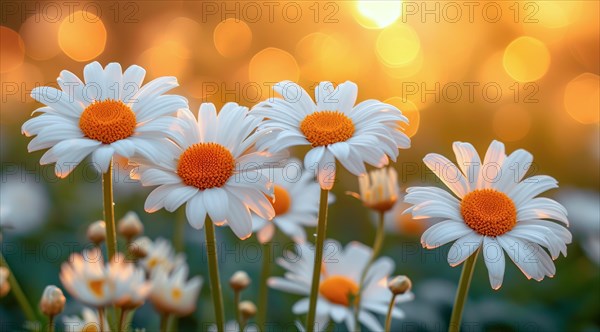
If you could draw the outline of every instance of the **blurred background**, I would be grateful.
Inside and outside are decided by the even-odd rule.
[[[28,96],[32,88],[42,85],[57,86],[55,79],[64,68],[81,77],[84,65],[92,61],[142,65],[147,71],[146,81],[162,75],[176,76],[181,86],[171,92],[187,96],[193,111],[205,100],[220,105],[232,100],[249,107],[272,95],[271,85],[281,80],[297,81],[310,92],[321,79],[339,83],[349,79],[359,84],[359,100],[376,98],[398,106],[412,122],[406,129],[413,142],[412,148],[401,152],[397,167],[401,187],[431,184],[433,179],[420,162],[426,153],[437,152],[453,158],[451,143],[458,140],[472,142],[482,155],[493,138],[505,142],[508,152],[523,147],[535,156],[533,172],[557,177],[562,188],[547,193],[568,207],[574,240],[567,257],[556,260],[557,275],[540,283],[527,280],[513,264],[507,264],[504,284],[498,292],[490,288],[484,263],[477,266],[464,319],[475,330],[552,331],[600,331],[600,295],[599,96],[599,1],[426,1],[283,1],[257,2],[227,1],[74,1],[68,2],[2,1],[0,14],[1,64],[0,156],[1,160],[0,220],[2,227],[2,252],[31,302],[37,303],[46,284],[57,284],[60,265],[70,253],[88,246],[84,231],[91,222],[102,218],[100,177],[92,168],[79,167],[65,180],[55,178],[52,167],[38,166],[42,152],[27,154],[28,139],[21,135],[20,127],[40,105]],[[432,252],[420,248],[419,237],[428,225],[400,215],[401,205],[388,215],[388,232],[383,253],[396,261],[396,273],[410,276],[415,286],[416,301],[402,305],[408,316],[395,327],[426,332],[446,329],[460,269],[447,266],[447,247]],[[127,179],[127,170],[119,168],[115,195],[117,219],[131,209],[141,216],[149,238],[172,238],[179,227],[186,227],[185,237],[177,249],[185,251],[192,273],[207,277],[203,235],[182,222],[182,213],[170,214],[162,210],[149,216],[143,210],[143,201],[150,191]],[[371,245],[374,233],[373,216],[345,191],[358,191],[357,178],[342,170],[334,190],[338,199],[331,208],[328,235],[344,243],[355,240]],[[223,281],[239,268],[248,271],[255,282],[244,298],[256,300],[260,267],[255,254],[258,245],[255,237],[240,243],[227,229],[216,231],[229,256],[220,266]],[[268,320],[291,327],[295,319],[290,307],[299,298],[271,290]],[[209,289],[205,283],[197,312],[179,321],[180,330],[198,329],[213,318]],[[22,327],[23,317],[12,295],[0,299],[0,321]],[[134,317],[133,326],[156,330],[159,320],[148,303]],[[79,314],[82,306],[69,299],[65,315]],[[225,287],[226,305],[231,305],[232,292]],[[280,249],[288,242],[279,235]],[[274,275],[281,275],[283,270],[274,267]]]

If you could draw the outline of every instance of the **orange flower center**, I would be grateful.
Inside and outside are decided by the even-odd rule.
[[[504,193],[491,189],[481,189],[470,192],[466,195],[461,202],[461,213],[466,224],[471,228],[480,234],[490,236],[499,236],[509,231],[515,226],[517,212],[513,201]]]
[[[182,293],[181,289],[177,288],[173,288],[172,291],[172,297],[177,301],[182,297]]]
[[[354,124],[350,118],[344,114],[338,111],[319,111],[306,116],[300,124],[300,129],[307,139],[312,145],[314,147],[319,146],[323,146],[345,141],[353,136],[355,129]]]
[[[118,100],[105,100],[103,101],[97,101],[89,105],[83,112],[79,121],[79,126],[86,137],[99,141],[105,144],[109,144],[119,140],[132,136],[137,123],[136,117],[132,110],[122,102]]]
[[[356,282],[344,276],[335,275],[325,279],[325,280],[321,282],[319,289],[320,294],[328,300],[329,302],[345,306],[348,306],[350,302],[350,297],[358,294],[359,287]]]
[[[274,209],[276,215],[282,215],[286,213],[289,209],[291,205],[291,199],[289,194],[287,190],[281,186],[277,185],[274,185],[274,201],[271,197],[267,197],[271,203]]]
[[[81,331],[84,332],[99,332],[99,328],[98,323],[92,322],[90,322],[85,325]]]
[[[180,158],[178,166],[177,173],[186,185],[190,186],[194,186],[202,190],[223,186],[231,176],[234,170],[234,159],[230,151],[221,145],[216,143],[199,143],[191,146],[184,151]]]
[[[101,280],[91,280],[88,282],[88,286],[92,293],[98,297],[102,297],[103,295],[103,290],[104,280],[100,279]]]

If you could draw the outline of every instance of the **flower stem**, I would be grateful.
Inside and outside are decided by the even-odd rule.
[[[465,304],[473,273],[479,251],[479,248],[475,253],[470,256],[464,263],[460,278],[458,287],[452,312],[449,327],[449,332],[458,332],[460,328],[461,321],[463,309]]]
[[[313,270],[311,289],[309,305],[309,310],[307,316],[307,322],[306,327],[307,331],[314,331],[315,327],[316,309],[318,293],[320,282],[324,241],[326,237],[328,200],[328,190],[321,189],[318,219],[316,244],[315,247],[315,256]]]
[[[272,243],[268,242],[263,245],[263,258],[261,275],[260,284],[258,303],[258,309],[257,324],[259,328],[263,331],[266,320],[268,305],[268,291],[267,280],[270,274],[271,268],[271,257]]]
[[[32,322],[37,320],[36,312],[34,310],[23,291],[5,259],[0,251],[0,266],[5,267],[8,271],[8,281],[11,288],[11,292],[14,296],[19,304],[27,320]]]
[[[397,294],[393,294],[389,305],[385,323],[385,327],[384,331],[387,332],[391,331],[390,328],[391,328],[392,314],[396,299]]]
[[[214,225],[211,219],[207,217],[205,225],[206,242],[210,280],[210,286],[213,299],[213,303],[215,312],[217,329],[220,332],[224,332],[224,325],[223,304],[221,286],[219,277],[217,253],[216,246]]]
[[[48,332],[54,332],[54,315],[49,315],[48,318]]]
[[[160,332],[167,332],[167,328],[170,314],[163,314],[162,316],[161,314],[160,325]]]
[[[355,308],[354,313],[357,331],[360,331],[360,322],[358,321],[359,311],[360,313],[361,297],[366,277],[373,263],[379,254],[381,250],[383,244],[384,238],[384,220],[385,212],[381,211],[379,214],[378,222],[373,248],[372,254],[360,277],[359,290],[355,302]]]
[[[240,299],[241,295],[239,290],[235,290],[234,293],[234,310],[235,318],[238,324],[240,331],[243,331],[243,321],[240,312],[239,307]]]
[[[113,167],[113,162],[111,159],[107,172],[102,175],[103,195],[104,217],[106,228],[106,243],[108,255],[108,260],[112,259],[117,251],[117,244],[114,214],[113,191],[113,183],[112,179]]]
[[[98,308],[98,314],[99,322],[100,332],[104,332],[105,331],[104,322],[104,308],[100,307],[102,308]]]
[[[129,312],[127,309],[122,309],[120,314],[119,325],[119,330],[122,331],[126,331],[127,329],[127,316]]]

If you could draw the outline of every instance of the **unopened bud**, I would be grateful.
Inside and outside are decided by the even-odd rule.
[[[246,288],[247,288],[251,281],[250,277],[248,275],[245,271],[237,271],[231,277],[229,282],[232,289],[236,291],[240,291],[245,289]]]
[[[405,293],[409,291],[412,287],[412,283],[410,279],[406,276],[402,275],[395,277],[389,281],[388,282],[388,287],[392,293],[396,295],[400,295]]]
[[[40,306],[41,310],[45,315],[50,316],[54,316],[61,313],[63,310],[65,305],[66,299],[61,289],[53,285],[50,285],[45,288],[42,297],[40,301]]]
[[[118,225],[118,233],[127,239],[130,240],[142,234],[144,230],[144,226],[136,213],[130,210],[123,218],[119,220]]]
[[[106,235],[106,229],[105,222],[100,220],[95,222],[94,222],[88,226],[87,232],[87,236],[90,241],[97,245],[98,245],[105,241]]]
[[[249,301],[241,301],[239,304],[239,310],[245,320],[246,320],[255,316],[257,311],[257,307],[256,306],[253,302]]]
[[[147,256],[149,250],[153,243],[152,242],[149,238],[144,236],[137,239],[130,244],[128,248],[130,253],[136,257],[139,258],[143,258]]]
[[[0,297],[5,297],[3,296],[7,295],[10,290],[10,283],[8,282],[8,278],[10,274],[10,272],[6,267],[2,266],[0,268]]]

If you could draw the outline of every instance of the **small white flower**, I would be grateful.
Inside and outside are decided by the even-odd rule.
[[[321,324],[317,329],[324,329],[330,317],[337,323],[345,322],[348,330],[353,331],[356,325],[354,318],[354,309],[351,303],[351,298],[357,294],[361,275],[372,255],[372,249],[357,242],[349,243],[344,249],[338,241],[327,240],[324,245],[324,258],[316,310],[317,319]],[[300,315],[308,312],[314,254],[313,248],[304,244],[296,246],[297,250],[296,254],[289,253],[285,255],[286,259],[280,258],[276,262],[286,270],[285,278],[275,277],[269,278],[268,283],[270,287],[290,293],[307,296],[296,303],[292,308],[293,314]],[[386,315],[392,294],[387,287],[387,279],[394,269],[394,262],[386,257],[377,259],[372,265],[366,277],[361,297],[361,306],[359,314],[359,321],[373,331],[383,331],[382,327],[378,320],[371,312]],[[404,302],[412,299],[413,294],[409,292],[396,297],[396,302]],[[393,317],[402,319],[403,315],[401,310],[395,307],[393,311]]]
[[[86,305],[97,308],[106,306],[113,302],[114,298],[109,277],[109,272],[103,261],[102,252],[97,248],[83,252],[83,254],[75,253],[70,256],[69,261],[62,264],[60,275],[60,279],[63,285],[70,294],[78,300]]]
[[[154,273],[154,270],[160,268],[168,273],[177,267],[185,264],[185,254],[181,253],[176,253],[171,244],[168,240],[161,238],[157,238],[155,241],[145,248],[146,256],[138,262],[150,274]]]
[[[185,316],[191,314],[196,308],[197,298],[202,285],[202,278],[197,276],[187,281],[188,273],[188,269],[187,265],[181,265],[169,274],[165,269],[158,268],[152,276],[152,282],[153,286],[150,297],[151,301],[159,312],[174,314],[178,316]]]
[[[82,319],[77,316],[64,316],[62,319],[63,323],[65,326],[65,331],[74,332],[100,332],[100,320],[98,315],[96,311],[86,307],[82,309]],[[107,319],[104,317],[103,321],[104,331],[110,331]]]
[[[281,168],[268,170],[271,174],[265,174],[273,183],[273,195],[274,199],[270,198],[272,204],[275,212],[275,217],[271,220],[267,220],[257,215],[253,215],[253,231],[257,233],[257,238],[262,243],[270,242],[277,228],[298,243],[303,243],[306,239],[306,233],[303,227],[315,227],[317,224],[320,185],[314,180],[313,172],[303,169],[302,165],[297,159],[292,159]],[[327,201],[332,204],[332,198]]]
[[[138,268],[133,264],[126,261],[123,256],[119,255],[109,264],[110,279],[114,292],[114,301],[115,306],[127,309],[133,309],[142,305],[151,291],[152,284],[146,281],[144,269]]]
[[[105,173],[114,154],[129,158],[137,153],[145,157],[153,159],[160,157],[162,150],[156,147],[165,144],[161,138],[171,125],[173,117],[167,116],[174,113],[181,108],[187,108],[187,100],[180,96],[163,94],[179,85],[175,77],[160,77],[142,86],[146,72],[143,68],[133,65],[123,72],[119,63],[110,63],[104,68],[96,61],[85,66],[84,71],[85,84],[74,74],[65,70],[61,72],[57,80],[61,90],[46,86],[34,88],[31,93],[32,98],[46,105],[34,111],[43,114],[27,121],[22,128],[23,133],[28,136],[38,135],[28,145],[29,152],[51,148],[41,157],[40,164],[56,163],[55,172],[58,177],[64,178],[87,156],[91,154],[93,162]]]
[[[233,103],[226,103],[218,114],[213,104],[203,103],[200,108],[197,120],[189,110],[183,110],[178,113],[178,126],[170,131],[169,138],[175,143],[165,147],[167,156],[154,163],[148,160],[140,160],[140,180],[144,186],[158,186],[148,197],[145,203],[145,210],[151,213],[163,208],[171,213],[185,203],[187,218],[192,227],[199,229],[203,227],[207,214],[217,226],[228,225],[239,238],[244,239],[252,234],[252,222],[251,211],[266,219],[274,218],[274,209],[265,195],[272,195],[271,185],[267,178],[261,174],[260,169],[270,167],[281,160],[284,154],[273,155],[263,151],[257,151],[253,145],[265,133],[255,132],[256,127],[261,119],[248,116],[248,109]]]
[[[312,170],[317,170],[319,183],[323,189],[332,189],[335,179],[336,169],[335,160],[339,161],[348,171],[357,176],[366,173],[365,162],[378,168],[388,164],[390,158],[396,160],[399,148],[410,148],[410,139],[401,131],[400,122],[408,123],[408,119],[394,106],[374,100],[367,100],[355,106],[358,90],[356,84],[348,81],[339,85],[334,89],[332,82],[321,82],[315,89],[316,104],[310,97],[307,92],[298,85],[287,80],[276,84],[273,89],[284,98],[272,98],[255,106],[250,114],[267,119],[259,127],[270,134],[259,143],[274,153],[294,146],[309,145],[313,147],[304,158],[305,168]]]
[[[412,213],[414,219],[435,218],[442,220],[423,233],[421,243],[425,248],[432,249],[454,241],[448,255],[448,262],[453,267],[462,263],[483,245],[483,255],[492,288],[501,288],[505,267],[504,251],[527,277],[540,281],[546,276],[553,277],[556,271],[553,260],[567,253],[566,244],[570,243],[572,237],[567,228],[546,219],[553,219],[568,225],[566,208],[554,200],[535,196],[545,191],[557,187],[557,180],[544,174],[523,179],[533,160],[533,156],[525,150],[518,150],[507,156],[502,142],[493,141],[487,151],[483,163],[473,146],[469,143],[455,142],[453,146],[458,166],[439,154],[428,154],[423,161],[452,192],[455,196],[437,187],[409,187],[404,201],[414,205],[405,211]],[[548,248],[550,255],[543,250],[542,246]]]

